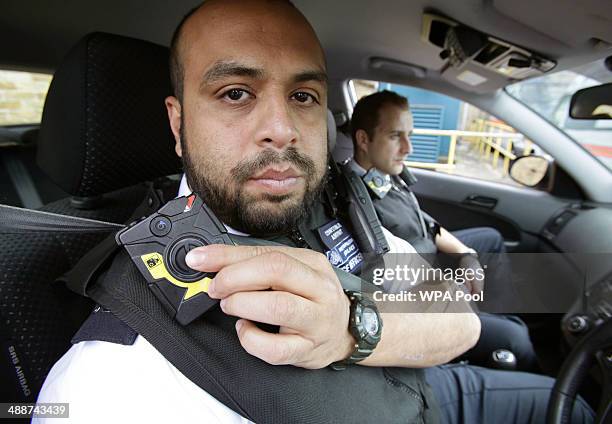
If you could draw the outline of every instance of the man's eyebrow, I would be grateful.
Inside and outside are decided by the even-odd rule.
[[[311,81],[316,81],[327,85],[328,81],[328,77],[326,73],[322,71],[315,70],[313,71],[307,71],[301,72],[295,75],[293,79],[294,82],[297,83]]]
[[[200,85],[201,87],[210,84],[214,83],[224,78],[232,76],[245,76],[251,78],[262,78],[264,75],[264,71],[260,69],[251,67],[234,61],[227,62],[226,60],[217,62],[208,70],[204,74]]]

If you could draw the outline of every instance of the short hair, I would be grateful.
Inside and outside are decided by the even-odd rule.
[[[389,90],[384,90],[361,98],[354,107],[350,125],[352,141],[355,146],[356,142],[356,132],[360,129],[364,130],[370,138],[372,138],[379,121],[380,110],[387,105],[394,105],[405,109],[409,109],[409,103],[407,98]]]
[[[183,65],[180,58],[179,49],[179,44],[182,30],[186,22],[204,3],[204,1],[190,10],[184,15],[173,33],[170,45],[169,60],[169,64],[170,76],[173,92],[180,102],[182,102],[183,93],[184,71]]]
[[[179,50],[180,39],[182,34],[182,30],[185,24],[188,20],[207,0],[203,0],[200,4],[188,11],[181,20],[175,30],[171,39],[169,57],[169,62],[170,76],[173,92],[175,96],[182,103],[184,83],[184,69]],[[295,8],[295,5],[289,0],[280,0],[289,5]]]

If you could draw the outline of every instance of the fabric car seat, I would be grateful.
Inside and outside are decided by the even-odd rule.
[[[43,206],[39,210],[123,224],[144,198],[147,188],[142,182],[177,173],[181,170],[180,161],[174,151],[174,140],[169,127],[164,100],[171,92],[168,64],[168,49],[148,42],[102,33],[93,33],[83,38],[69,53],[56,71],[47,96],[39,136],[37,158],[38,164],[48,177],[72,196]],[[72,268],[81,257],[108,235],[104,233],[80,233],[46,232],[14,233],[8,232],[0,233],[0,338],[4,352],[0,360],[0,398],[5,402],[34,402],[50,368],[70,346],[70,339],[90,312],[93,305],[89,299],[76,295],[55,280]]]

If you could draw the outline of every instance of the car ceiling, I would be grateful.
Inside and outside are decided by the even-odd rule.
[[[372,69],[369,65],[369,57],[383,57],[424,67],[426,78],[436,79],[444,63],[439,57],[440,49],[421,40],[423,12],[434,12],[498,38],[550,58],[558,63],[555,70],[567,69],[612,54],[612,4],[607,0],[470,0],[352,1],[294,0],[295,4],[312,23],[326,50],[332,80],[357,77],[393,81],[407,80],[399,75]],[[99,1],[65,0],[60,2],[44,0],[4,0],[0,19],[0,65],[17,69],[53,70],[70,47],[81,37],[91,31],[103,31],[129,36],[167,45],[174,28],[183,15],[200,2],[189,0],[168,1],[164,0],[115,0]],[[498,86],[510,82],[504,79]]]

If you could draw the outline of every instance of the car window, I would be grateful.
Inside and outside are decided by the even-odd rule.
[[[531,154],[547,155],[541,148],[508,125],[494,116],[466,102],[435,92],[419,88],[389,83],[359,80],[352,80],[349,84],[349,91],[354,105],[359,98],[377,91],[390,90],[407,97],[414,117],[414,131],[411,138],[412,152],[406,159],[407,166],[481,179],[494,182],[519,186],[509,175],[509,167],[517,157]]]
[[[0,126],[27,124],[40,124],[44,102],[52,77],[51,75],[46,74],[14,71],[0,70]]]
[[[599,60],[575,68],[545,75],[541,77],[527,80],[510,85],[505,90],[515,98],[526,105],[583,146],[590,153],[612,171],[612,120],[577,120],[569,117],[569,106],[572,95],[578,90],[612,82],[612,73],[608,70],[604,60]]]

